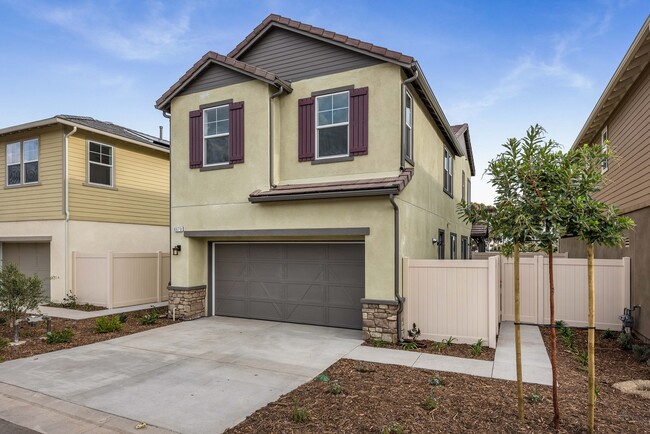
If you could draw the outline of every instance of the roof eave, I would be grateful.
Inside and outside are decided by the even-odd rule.
[[[249,201],[252,203],[277,202],[303,200],[333,199],[338,198],[363,197],[391,195],[399,195],[401,190],[397,187],[392,188],[359,190],[324,192],[320,193],[316,192],[289,194],[261,196],[249,196]]]
[[[59,122],[59,118],[54,117],[31,122],[13,126],[0,129],[0,136],[14,133],[26,130],[38,128],[46,126],[53,125]]]

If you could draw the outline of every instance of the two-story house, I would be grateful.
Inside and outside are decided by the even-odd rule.
[[[125,252],[142,252],[169,251],[169,142],[111,123],[80,116],[58,115],[51,118],[0,129],[0,176],[5,182],[0,194],[0,260],[4,263],[15,263],[25,274],[36,274],[43,278],[45,295],[53,301],[61,301],[72,288],[72,252],[103,253],[108,251]]]
[[[366,335],[396,341],[402,304],[400,267],[402,258],[466,258],[471,227],[457,217],[456,203],[469,197],[470,179],[474,171],[466,126],[452,129],[414,57],[272,14],[226,56],[209,51],[156,102],[157,108],[171,115],[172,169],[171,198],[172,244],[179,254],[172,257],[172,280],[169,290],[170,307],[181,317],[220,315],[363,329]]]
[[[630,256],[631,276],[631,291],[630,298],[632,305],[642,306],[635,313],[635,331],[650,340],[650,142],[650,17],[648,17],[622,60],[572,146],[580,146],[587,143],[611,148],[615,158],[603,162],[602,169],[606,176],[606,183],[597,198],[620,207],[620,212],[635,221],[635,228],[626,234],[626,244],[621,248],[595,247],[595,258],[614,259]],[[570,257],[586,257],[586,246],[574,238],[561,239],[560,249],[569,253]]]

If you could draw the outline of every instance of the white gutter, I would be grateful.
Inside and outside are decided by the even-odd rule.
[[[69,285],[69,221],[70,217],[69,202],[69,166],[68,162],[69,148],[69,137],[77,132],[77,128],[75,125],[70,132],[64,135],[64,201],[65,223],[65,262],[65,271],[64,286],[66,293],[71,291],[68,285]]]

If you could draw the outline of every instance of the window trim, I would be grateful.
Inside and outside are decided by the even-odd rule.
[[[462,188],[462,195],[461,197],[462,201],[466,201],[466,175],[464,170],[462,170],[462,175],[461,179],[462,183],[461,190]]]
[[[453,198],[453,162],[454,158],[453,154],[449,151],[446,145],[443,149],[443,191],[451,197]],[[448,160],[451,165],[449,171],[446,166]]]
[[[471,201],[471,182],[469,177],[468,177],[466,182],[467,184],[467,203],[469,206],[472,202]]]
[[[87,174],[86,181],[86,185],[94,187],[111,188],[115,188],[115,147],[111,145],[94,140],[88,139],[86,143],[86,158],[87,162],[86,166]],[[106,184],[91,182],[90,179],[90,167],[91,163],[90,159],[90,143],[94,143],[101,146],[105,146],[111,149],[111,165],[109,166],[103,163],[93,162],[92,163],[106,167],[110,167],[110,171],[111,181],[110,185]]]
[[[16,141],[5,142],[5,187],[10,188],[15,188],[23,186],[31,186],[40,184],[40,152],[41,148],[40,143],[40,136],[31,137]],[[36,161],[38,169],[38,173],[37,180],[32,182],[25,182],[25,163],[31,163]],[[37,145],[37,156],[36,160],[25,161],[24,151],[25,152],[24,142],[36,141]],[[14,145],[19,144],[19,156],[20,160],[19,163],[14,163],[10,165],[7,158],[7,149],[9,145]],[[17,165],[20,167],[20,182],[15,184],[9,184],[9,166],[14,166]]]
[[[600,136],[601,140],[601,151],[607,152],[609,148],[609,144],[608,127],[606,126],[601,132]],[[606,173],[609,168],[609,162],[607,158],[606,158],[601,161],[601,173]]]
[[[461,259],[465,259],[463,260],[469,259],[469,240],[467,236],[461,235]],[[463,249],[463,245],[464,243],[464,247]]]
[[[441,229],[438,229],[438,259],[445,259],[445,230]]]
[[[414,157],[413,128],[414,106],[414,100],[410,92],[405,88],[404,113],[404,132],[405,148],[404,152],[405,158],[411,165],[414,165]],[[411,125],[408,124],[406,112],[407,108],[407,101],[410,99],[411,105]]]
[[[224,166],[230,165],[230,116],[230,106],[229,102],[224,104],[216,105],[212,105],[208,107],[201,108],[202,112],[202,118],[203,122],[202,129],[202,142],[202,167],[206,168]],[[206,164],[207,149],[206,147],[208,139],[228,136],[228,151],[229,157],[227,161],[219,163]],[[222,133],[220,134],[216,133],[216,125],[215,128],[215,135],[206,136],[205,125],[207,121],[206,111],[210,110],[214,110],[217,124],[219,120],[216,116],[218,109],[226,106],[228,110],[228,133]]]
[[[458,259],[458,250],[457,246],[458,238],[456,233],[450,232],[450,259]]]
[[[350,156],[350,90],[341,90],[343,91],[333,92],[315,96],[314,103],[314,129],[315,139],[314,160],[312,161],[338,159]],[[335,123],[323,126],[318,126],[318,99],[332,96],[340,94],[347,94],[347,121],[334,124]],[[319,156],[319,130],[336,127],[340,127],[341,126],[347,126],[346,143],[347,153],[333,155],[322,157]]]

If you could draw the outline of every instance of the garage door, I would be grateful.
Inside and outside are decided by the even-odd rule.
[[[31,276],[35,274],[43,280],[43,294],[50,300],[50,243],[2,243],[2,254],[3,264],[13,263],[26,275]]]
[[[364,244],[274,244],[213,244],[213,261],[214,303],[211,307],[212,312],[218,315],[361,329],[361,300],[365,295]]]

